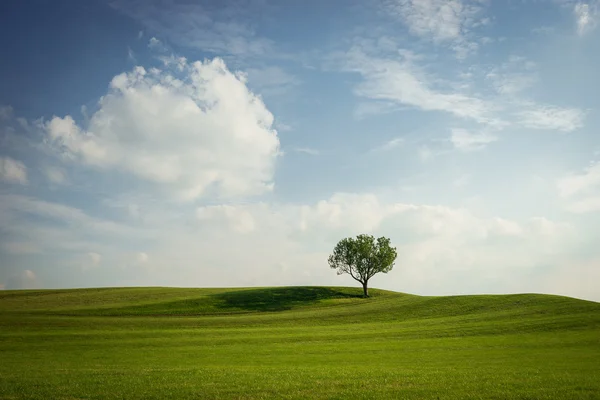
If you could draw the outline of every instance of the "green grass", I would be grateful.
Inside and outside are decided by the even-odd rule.
[[[565,297],[534,294],[428,297],[371,289],[372,298],[363,299],[359,288],[291,287],[283,288],[209,289],[135,288],[20,291],[0,291],[0,399],[222,399],[312,398],[319,399],[600,399],[600,304]]]

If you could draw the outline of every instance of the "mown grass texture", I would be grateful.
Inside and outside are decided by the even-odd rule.
[[[600,399],[600,307],[598,303],[557,296],[531,294],[428,297],[371,289],[371,298],[362,298],[360,288],[287,287],[281,288],[190,289],[166,288],[121,288],[0,292],[0,398],[7,399],[230,399],[306,398],[334,399]]]

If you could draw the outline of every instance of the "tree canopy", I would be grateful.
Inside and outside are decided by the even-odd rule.
[[[361,283],[363,287],[364,295],[368,298],[368,282],[371,277],[378,273],[386,273],[392,270],[397,254],[395,247],[391,247],[389,238],[384,237],[380,237],[376,239],[371,235],[362,234],[352,238],[345,238],[338,242],[328,260],[330,267],[337,270],[338,275],[345,274],[349,274],[352,278]]]

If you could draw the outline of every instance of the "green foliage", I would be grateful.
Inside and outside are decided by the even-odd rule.
[[[368,296],[368,280],[378,273],[386,273],[392,270],[397,255],[396,248],[390,246],[390,239],[383,237],[376,239],[371,235],[362,234],[354,238],[346,238],[341,240],[334,249],[333,254],[329,256],[328,261],[331,268],[336,269],[338,275],[344,274],[348,274],[354,279],[362,284],[365,296]]]
[[[361,289],[336,287],[281,287],[273,288],[198,289],[138,288],[19,291],[0,291],[0,399],[238,399],[295,398],[327,399],[346,398],[369,399],[597,399],[600,392],[600,304],[565,297],[530,294],[432,297],[418,296],[373,289],[369,299],[361,299]]]

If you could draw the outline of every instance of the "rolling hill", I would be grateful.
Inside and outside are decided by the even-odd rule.
[[[455,296],[420,296],[374,289],[368,299],[362,298],[360,288],[304,287],[189,289],[155,287],[17,291],[0,291],[0,398],[285,398],[474,398],[586,399],[600,398],[600,304],[566,297],[535,294]]]

